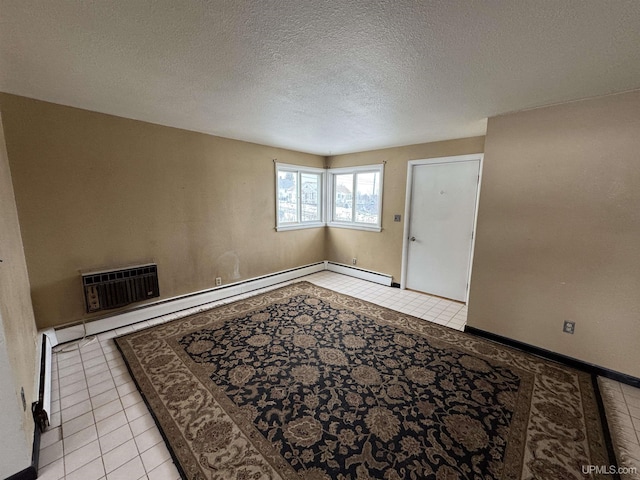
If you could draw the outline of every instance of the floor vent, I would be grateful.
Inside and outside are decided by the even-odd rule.
[[[87,313],[120,307],[136,302],[159,296],[157,264],[147,264],[124,269],[86,273],[82,275],[82,279]]]

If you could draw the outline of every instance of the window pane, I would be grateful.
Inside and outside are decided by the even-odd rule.
[[[300,173],[301,185],[301,222],[321,221],[320,210],[321,195],[320,194],[321,182],[319,174],[305,173]]]
[[[279,170],[277,175],[278,181],[278,222],[281,223],[297,222],[297,172],[281,171]]]
[[[334,221],[352,221],[353,193],[353,174],[335,174],[334,211]]]
[[[359,223],[378,224],[379,198],[380,183],[379,172],[367,172],[365,173],[358,173],[356,177],[356,216],[355,221]]]

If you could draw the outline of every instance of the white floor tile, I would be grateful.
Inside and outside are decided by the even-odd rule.
[[[123,406],[120,400],[116,399],[106,404],[96,408],[93,411],[94,416],[96,423],[100,422],[105,419],[113,415],[118,412],[123,411]]]
[[[61,398],[66,397],[70,395],[78,392],[87,389],[87,383],[83,377],[82,379],[74,383],[66,385],[59,389],[59,394]]]
[[[96,440],[74,451],[64,455],[65,471],[68,474],[86,465],[95,459],[99,459],[101,453],[97,439]]]
[[[81,402],[89,399],[89,391],[85,388],[72,394],[66,396],[62,396],[60,405],[62,410],[63,411],[68,408]]]
[[[119,394],[121,398],[122,397],[133,392],[137,392],[137,389],[133,381],[129,381],[131,382],[128,382],[118,386],[117,390]]]
[[[149,413],[148,413],[138,418],[130,423],[131,428],[134,436],[138,436],[145,431],[155,426],[155,422]]]
[[[96,429],[94,425],[90,426],[72,435],[68,436],[63,439],[64,453],[66,455],[98,439]]]
[[[150,471],[148,471],[148,475],[149,479],[158,480],[176,480],[180,479],[180,475],[177,469],[171,460],[161,463],[161,465]]]
[[[91,398],[91,402],[94,409],[118,399],[119,397],[116,388],[112,388]]]
[[[99,441],[102,453],[104,454],[122,445],[132,439],[133,439],[133,435],[130,428],[128,424],[126,424],[100,437]]]
[[[116,387],[128,382],[132,381],[132,379],[129,373],[127,372],[113,377],[114,382],[116,386]]]
[[[100,345],[99,342],[93,342],[80,349],[81,356],[83,360],[83,365],[84,363],[86,367],[86,361],[93,358],[103,356],[104,354]]]
[[[144,403],[138,403],[126,408],[125,409],[126,416],[129,422],[131,422],[136,419],[148,413],[148,409]]]
[[[96,365],[89,367],[85,370],[85,374],[87,378],[89,378],[102,372],[108,371],[109,367],[107,362],[103,362]]]
[[[146,477],[144,467],[140,457],[136,456],[128,462],[107,474],[107,480],[132,480]]]
[[[63,438],[74,434],[94,424],[94,418],[92,412],[88,412],[84,414],[74,418],[62,424],[62,430]]]
[[[158,429],[153,427],[134,438],[139,452],[143,452],[156,445],[164,441]]]
[[[120,365],[118,365],[114,367],[110,367],[111,372],[114,377],[126,374],[128,374],[128,370],[124,364]]]
[[[58,355],[57,359],[59,374],[61,369],[65,369],[71,366],[81,364],[81,355],[76,351],[71,352],[62,352]]]
[[[630,406],[631,407],[640,408],[640,397],[636,396],[633,396],[628,393],[628,391],[624,391],[623,394],[626,404]]]
[[[97,458],[79,468],[71,472],[66,474],[65,480],[98,480],[104,477],[105,473],[102,460],[101,458]]]
[[[625,396],[625,398],[636,398],[640,399],[640,388],[635,388],[629,385],[625,384],[621,385],[622,390]]]
[[[86,360],[83,357],[83,363],[85,370],[86,370],[92,367],[103,364],[107,361],[101,351],[100,354]]]
[[[98,383],[89,387],[89,392],[91,397],[95,397],[102,393],[112,389],[116,388],[115,384],[109,374],[109,378],[100,383]],[[106,371],[102,373],[107,373]]]
[[[38,480],[58,480],[64,478],[64,460],[65,459],[61,458],[45,466],[39,467],[38,472]]]
[[[127,408],[136,404],[142,402],[142,398],[140,394],[136,391],[135,391],[121,397],[121,402],[124,408]]]
[[[60,440],[40,450],[39,455],[39,465],[44,466],[48,465],[63,457],[63,444],[62,440]]]
[[[97,423],[96,425],[99,437],[101,437],[119,428],[128,423],[124,411],[121,411]]]
[[[60,379],[62,379],[69,376],[69,375],[76,374],[83,372],[83,367],[81,362],[79,362],[63,368],[59,368],[58,375]]]
[[[85,381],[85,373],[80,364],[80,369],[77,369],[72,373],[63,377],[59,377],[59,382],[61,390],[66,386],[73,384],[79,381]]]
[[[146,471],[147,471],[147,474],[170,458],[170,454],[166,446],[162,443],[163,444],[158,444],[150,448],[144,452],[140,455]]]
[[[62,423],[67,422],[71,420],[87,413],[91,412],[92,408],[91,402],[88,399],[81,402],[71,406],[62,410],[61,413]]]
[[[40,448],[41,450],[53,444],[58,441],[62,440],[62,432],[60,426],[55,428],[50,428],[46,431],[41,434],[40,441]]]
[[[125,464],[134,458],[138,457],[138,453],[137,448],[133,439],[130,440],[122,444],[106,453],[103,454],[102,457],[106,473],[108,474]]]
[[[107,363],[109,367],[112,371],[117,367],[126,367],[124,360],[120,357],[117,358],[114,358],[107,361]]]

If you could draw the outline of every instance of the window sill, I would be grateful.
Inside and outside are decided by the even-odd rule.
[[[312,223],[308,223],[291,225],[281,225],[276,227],[276,232],[295,230],[308,229],[313,228],[326,227],[326,224],[322,222],[316,222]]]
[[[332,228],[338,228],[351,229],[367,231],[374,232],[381,232],[382,228],[376,225],[353,224],[349,224],[337,223],[333,222],[326,225]]]

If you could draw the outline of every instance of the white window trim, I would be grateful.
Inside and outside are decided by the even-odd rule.
[[[275,231],[285,231],[323,227],[340,228],[376,232],[380,232],[382,228],[382,206],[384,179],[384,164],[377,164],[361,166],[327,169],[275,162],[275,218],[276,222]],[[378,223],[374,224],[333,220],[334,208],[333,190],[335,181],[334,176],[338,174],[351,173],[355,174],[366,172],[379,172],[380,184],[379,188]],[[302,186],[299,177],[300,173],[309,173],[320,174],[321,182],[321,187],[319,191],[320,199],[319,203],[321,210],[320,221],[304,222],[300,221],[279,223],[278,200],[278,171],[289,171],[299,176],[296,183],[297,193],[297,218],[301,218],[300,206]]]
[[[326,170],[321,168],[296,165],[274,162],[275,166],[275,208],[276,232],[322,227],[326,226],[326,203],[325,199],[326,195]],[[298,222],[280,222],[279,219],[278,205],[279,201],[278,194],[278,171],[287,171],[296,173],[297,177],[296,185],[297,213]],[[320,174],[320,180],[321,184],[319,190],[320,198],[318,204],[321,210],[319,221],[311,221],[305,222],[301,221],[300,203],[301,201],[301,190],[300,173],[307,173]]]
[[[352,229],[379,232],[382,230],[382,206],[384,179],[384,164],[371,165],[352,167],[345,167],[330,169],[327,171],[328,175],[326,200],[327,224],[330,227]],[[373,224],[363,223],[354,221],[350,222],[333,220],[334,212],[334,186],[335,182],[334,175],[352,173],[354,174],[366,172],[379,172],[380,183],[379,190],[378,217],[378,224]],[[353,200],[355,209],[355,192],[353,192],[354,197]]]

